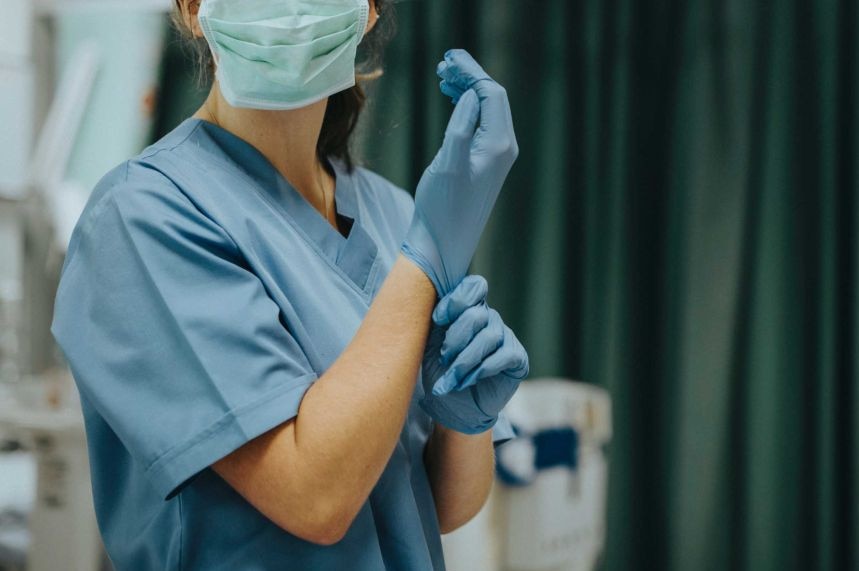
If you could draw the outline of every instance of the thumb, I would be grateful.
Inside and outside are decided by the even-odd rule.
[[[433,321],[440,326],[447,326],[457,320],[468,309],[485,302],[488,292],[488,283],[482,276],[469,275],[447,295],[442,298],[436,307],[432,315]]]
[[[453,112],[448,125],[439,158],[448,165],[459,164],[462,158],[470,153],[471,145],[480,117],[480,102],[475,90],[468,90],[462,95]]]

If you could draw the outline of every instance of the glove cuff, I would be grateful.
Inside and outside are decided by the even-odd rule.
[[[421,407],[433,420],[449,429],[462,433],[470,435],[480,434],[492,429],[498,420],[498,416],[491,417],[484,414],[475,407],[475,413],[474,418],[466,420],[454,412],[441,401],[441,400],[429,397],[425,397],[419,403]]]
[[[444,297],[451,289],[445,276],[444,265],[435,245],[435,240],[416,214],[411,224],[405,240],[402,245],[401,250],[404,255],[418,266],[427,276],[433,284],[440,298]]]

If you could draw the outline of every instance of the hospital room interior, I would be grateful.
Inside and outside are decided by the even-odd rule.
[[[357,72],[367,98],[349,146],[356,164],[418,197],[449,139],[454,103],[438,79],[450,49],[466,50],[488,75],[472,87],[504,86],[519,150],[476,247],[467,273],[485,277],[490,305],[526,351],[527,375],[492,422],[509,423],[515,437],[495,442],[492,492],[471,521],[441,534],[444,562],[429,568],[457,571],[859,571],[859,93],[859,5],[853,0],[393,0],[381,12],[378,57]],[[91,415],[84,416],[75,370],[52,332],[58,285],[93,190],[107,173],[179,128],[206,103],[213,78],[199,65],[207,44],[189,42],[177,21],[177,0],[3,0],[0,4],[0,571],[136,571],[163,567],[123,564],[106,541],[108,517],[95,509],[93,480]],[[106,287],[78,314],[99,317],[130,295]],[[96,498],[126,496],[121,482],[98,490]],[[74,324],[67,335],[86,345],[92,330]],[[203,0],[200,14],[216,11],[230,0]],[[313,0],[270,0],[269,6],[313,5]],[[221,52],[217,79],[227,81],[227,52]],[[386,558],[387,570],[415,568]],[[453,96],[457,109],[478,99]],[[363,4],[368,0],[331,0],[330,5]],[[182,490],[158,504],[180,503]],[[238,563],[232,569],[275,569]],[[314,554],[339,548],[311,546]]]

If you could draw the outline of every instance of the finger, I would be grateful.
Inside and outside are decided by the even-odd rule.
[[[446,326],[456,321],[465,310],[483,303],[486,299],[488,292],[488,284],[482,276],[470,275],[465,278],[447,295],[438,303],[433,313],[433,321],[440,326]]]
[[[446,136],[460,137],[470,141],[474,134],[480,117],[480,108],[479,99],[476,93],[471,90],[464,92],[455,108],[448,125],[446,132]]]
[[[440,89],[443,94],[451,98],[454,104],[458,103],[459,100],[465,91],[457,86],[446,81],[440,81]]]
[[[529,361],[527,353],[524,348],[509,328],[505,328],[504,342],[500,348],[481,363],[464,379],[457,386],[457,390],[464,390],[482,380],[494,377],[501,374],[516,380],[524,379],[529,374]]]
[[[459,388],[460,382],[486,358],[497,350],[503,341],[503,331],[489,325],[477,333],[471,341],[457,356],[443,377],[434,387],[433,394],[440,396]]]
[[[447,65],[439,68],[441,78],[446,82],[461,90],[473,89],[478,95],[484,120],[480,128],[492,131],[495,129],[504,130],[512,128],[512,122],[509,111],[509,105],[505,90],[487,74],[485,70],[465,50],[452,50],[445,54],[445,61]]]
[[[447,365],[452,361],[464,350],[480,331],[484,329],[489,322],[490,313],[484,303],[466,310],[448,329],[440,353],[442,365]]]
[[[438,158],[443,166],[457,165],[469,156],[471,144],[480,118],[480,103],[476,94],[472,91],[466,91],[459,100],[454,110],[448,125],[443,145]]]
[[[450,386],[456,386],[456,381],[448,371],[437,380],[433,386],[432,393],[435,396],[443,396],[451,392]]]
[[[448,64],[444,59],[437,64],[437,68],[436,72],[439,77],[443,77],[447,70]]]
[[[437,72],[440,78],[447,80],[451,83],[456,85],[464,91],[470,89],[483,80],[491,80],[490,76],[467,51],[460,49],[453,49],[445,53],[444,60],[438,65]]]
[[[454,104],[458,102],[462,95],[468,89],[464,89],[453,83],[444,80],[447,73],[448,63],[443,60],[438,65],[437,70],[437,74],[442,80],[440,83],[440,89],[442,93],[451,98]]]

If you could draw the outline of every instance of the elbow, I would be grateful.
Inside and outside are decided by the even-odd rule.
[[[317,509],[309,510],[300,521],[296,521],[292,518],[288,521],[275,521],[281,528],[305,541],[322,547],[332,546],[338,543],[345,537],[357,514],[350,513],[343,509],[325,508],[320,509],[316,505]]]
[[[444,535],[451,533],[466,525],[471,521],[479,514],[486,504],[489,494],[488,490],[473,501],[442,502],[442,505],[437,504],[436,508],[440,533]]]
[[[441,536],[454,532],[467,524],[476,516],[478,512],[465,516],[461,516],[458,518],[446,518],[439,520],[439,528]]]
[[[329,547],[338,543],[346,536],[346,531],[332,526],[333,527],[323,527],[305,530],[303,534],[295,534],[300,538],[308,542],[318,546]]]
[[[306,537],[302,538],[309,542],[324,547],[332,546],[338,543],[344,538],[348,531],[350,525],[344,525],[342,521],[336,520],[322,522],[306,530]]]

